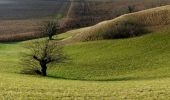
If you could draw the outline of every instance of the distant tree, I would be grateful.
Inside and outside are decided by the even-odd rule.
[[[37,74],[41,74],[42,76],[46,76],[47,74],[47,67],[48,67],[47,65],[51,63],[59,63],[63,62],[66,58],[66,56],[65,56],[61,45],[55,41],[46,40],[44,41],[37,41],[25,47],[29,50],[29,53],[24,54],[22,61],[23,65],[26,67],[37,67],[41,69],[37,70],[32,70]]]
[[[40,34],[44,36],[48,36],[50,41],[51,40],[52,40],[54,35],[58,34],[57,33],[60,29],[60,25],[58,20],[56,21],[49,21],[45,22],[39,30]]]
[[[135,6],[133,5],[128,5],[128,12],[131,13],[135,11]]]

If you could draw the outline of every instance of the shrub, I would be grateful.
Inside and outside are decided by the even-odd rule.
[[[125,38],[138,36],[143,34],[147,33],[147,31],[144,27],[144,26],[131,22],[125,21],[118,23],[113,27],[113,31],[108,33],[104,35],[104,39],[108,39],[119,38]]]

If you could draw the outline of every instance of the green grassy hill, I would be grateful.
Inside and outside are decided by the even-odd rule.
[[[170,74],[169,72],[170,68],[170,51],[169,53],[170,45],[170,35],[169,31],[164,33],[156,33],[150,34],[143,36],[134,38],[114,40],[108,40],[89,42],[73,44],[68,45],[64,48],[67,54],[71,60],[64,64],[57,65],[53,65],[49,68],[48,73],[48,77],[44,78],[40,77],[20,74],[20,72],[23,67],[19,64],[19,60],[22,54],[21,52],[25,52],[27,51],[20,46],[27,44],[29,42],[16,43],[0,44],[0,70],[0,87],[1,91],[0,94],[0,98],[10,99],[15,98],[22,99],[26,98],[33,99],[56,99],[54,98],[62,99],[60,98],[70,99],[81,98],[79,99],[89,98],[93,100],[102,98],[107,99],[113,99],[111,98],[120,99],[155,99],[153,98],[167,99],[170,91],[170,85],[169,87],[170,78],[169,80]]]
[[[168,70],[169,70],[170,62],[169,63],[170,57],[170,51],[169,53],[170,45],[170,35],[169,31],[164,33],[155,33],[146,35],[141,37],[131,38],[130,39],[110,40],[99,41],[84,43],[73,44],[73,45],[66,46],[66,50],[71,57],[72,61],[68,64],[60,65],[56,68],[57,72],[52,72],[51,74],[55,76],[71,79],[75,79],[96,80],[111,80],[134,79],[149,78],[153,78],[169,76],[170,74]]]
[[[84,43],[72,44],[65,46],[65,50],[70,59],[67,63],[62,64],[58,65],[51,65],[53,66],[49,71],[49,76],[60,78],[72,79],[81,80],[109,80],[136,79],[166,77],[170,75],[169,71],[168,71],[170,63],[169,61],[170,57],[170,51],[169,53],[170,45],[170,32],[165,32],[163,33],[154,33],[146,35],[139,37],[126,39],[112,40],[107,40],[90,42]],[[3,44],[0,45],[1,51],[1,57],[0,61],[2,66],[6,66],[5,68],[3,67],[1,69],[2,72],[15,72],[19,73],[21,69],[21,65],[18,65],[19,57],[21,56],[20,52],[27,52],[20,46],[28,42],[23,43]]]
[[[20,59],[22,55],[22,52],[28,52],[22,46],[33,41],[18,42],[14,43],[0,43],[0,99],[46,99],[50,100],[57,99],[81,99],[100,100],[107,99],[105,100],[116,99],[163,99],[161,100],[169,99],[170,87],[169,83],[170,81],[170,72],[169,74],[170,66],[170,32],[168,29],[160,32],[155,32],[137,37],[129,38],[125,39],[105,40],[96,41],[82,42],[71,44],[67,44],[64,48],[64,50],[69,57],[70,61],[69,59],[66,63],[56,65],[52,64],[48,71],[48,77],[35,76],[29,75],[20,74],[20,72],[24,66],[20,65]],[[73,36],[72,33],[77,34],[74,32],[80,32],[89,28],[75,30],[61,35],[58,37],[64,41]]]
[[[107,40],[91,42],[74,44],[67,46],[66,49],[67,50],[69,55],[72,55],[71,59],[72,59],[70,63],[62,65],[58,65],[60,66],[55,70],[59,70],[56,75],[56,72],[52,73],[52,75],[57,76],[62,78],[66,78],[92,80],[115,80],[121,78],[146,78],[155,77],[155,75],[160,76],[164,74],[168,75],[168,73],[161,72],[163,73],[161,75],[160,71],[162,70],[167,71],[162,68],[170,66],[168,61],[169,57],[168,55],[169,53],[168,48],[169,50],[169,39],[170,35],[169,32],[157,32],[159,33],[154,33],[146,35],[140,37],[125,39],[111,40]],[[140,70],[143,70],[143,72],[139,73]],[[145,76],[146,73],[149,76]],[[65,73],[64,71],[69,71]],[[66,66],[64,67],[60,67],[61,66]],[[76,67],[74,68],[71,67]],[[82,71],[83,68],[83,73]]]

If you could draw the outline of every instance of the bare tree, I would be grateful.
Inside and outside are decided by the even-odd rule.
[[[128,8],[128,12],[130,13],[135,12],[135,6],[133,5],[129,5]]]
[[[51,40],[52,40],[54,35],[56,35],[60,29],[60,25],[58,20],[56,21],[49,21],[45,22],[39,30],[40,34],[44,36],[48,36],[50,41]]]
[[[46,76],[47,74],[47,65],[51,63],[60,63],[66,59],[66,57],[63,52],[62,46],[58,43],[55,41],[46,40],[44,41],[38,41],[34,42],[31,44],[25,47],[29,50],[28,52],[30,53],[24,54],[23,60],[22,60],[24,65],[27,66],[38,67],[41,69],[37,70],[36,71],[36,72],[41,74],[42,76]]]

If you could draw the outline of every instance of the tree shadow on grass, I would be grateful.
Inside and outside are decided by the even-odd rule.
[[[85,81],[93,81],[104,82],[109,81],[107,82],[111,81],[109,82],[118,81],[139,81],[142,80],[140,81],[145,80],[151,80],[163,78],[170,78],[170,76],[165,76],[151,77],[123,77],[117,78],[103,79],[89,79],[77,78],[73,78],[59,77],[50,75],[46,77],[49,77],[47,78],[59,79],[70,80]]]
[[[2,44],[16,44],[20,42],[18,42],[0,42]]]

